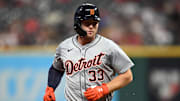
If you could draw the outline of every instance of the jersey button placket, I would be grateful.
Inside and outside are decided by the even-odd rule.
[[[85,82],[84,82],[86,78],[84,74],[85,71],[83,67],[82,71],[80,71],[81,84],[81,88],[82,92],[81,91],[82,95],[85,95],[83,94],[85,91]],[[84,58],[85,58],[85,48],[82,48],[81,51],[81,57]],[[83,101],[85,100],[85,97],[83,96]]]
[[[84,59],[85,57],[85,48],[82,48],[81,50],[81,54]]]

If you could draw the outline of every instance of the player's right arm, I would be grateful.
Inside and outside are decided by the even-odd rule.
[[[57,87],[59,84],[64,73],[64,71],[60,71],[55,69],[53,66],[54,65],[52,65],[49,70],[48,77],[48,85],[45,91],[44,100],[45,101],[55,101],[55,96],[54,92]]]
[[[63,64],[63,63],[60,57],[61,56],[60,53],[60,48],[57,48],[54,61],[49,70],[48,75],[48,84],[46,90],[45,89],[44,101],[55,101],[55,96],[54,92],[57,87],[59,84],[64,73]]]

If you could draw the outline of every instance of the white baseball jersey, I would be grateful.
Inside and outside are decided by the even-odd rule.
[[[77,40],[77,35],[75,35],[67,39],[61,43],[59,45],[56,50],[55,58],[54,61],[53,66],[57,69],[61,71],[65,71],[66,77],[65,92],[65,96],[67,101],[87,101],[87,100],[84,95],[84,91],[85,92],[87,88],[94,86],[99,86],[103,83],[105,83],[109,82],[115,77],[115,73],[123,73],[125,72],[135,64],[130,60],[130,59],[123,51],[120,47],[111,40],[97,34],[95,40],[88,44],[84,45],[79,44]],[[112,93],[108,95],[97,101],[111,101],[112,99]],[[64,65],[62,66],[59,65]]]

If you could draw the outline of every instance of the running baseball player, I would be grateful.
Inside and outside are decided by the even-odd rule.
[[[65,87],[65,97],[67,101],[111,101],[113,96],[113,91],[117,90],[125,86],[131,82],[133,78],[132,73],[130,68],[135,65],[130,59],[123,51],[120,47],[111,40],[104,37],[98,34],[96,34],[98,29],[100,19],[101,21],[98,9],[94,4],[84,3],[78,7],[75,13],[74,18],[74,30],[78,33],[60,43],[56,50],[54,61],[52,65],[49,70],[48,79],[48,84],[46,90],[45,89],[44,101],[55,101],[55,96],[54,92],[59,84],[64,73],[65,73],[66,82]],[[115,72],[119,74],[118,76],[115,76]]]

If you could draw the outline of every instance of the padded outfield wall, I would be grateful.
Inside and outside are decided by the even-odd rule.
[[[174,46],[165,47],[149,46],[122,46],[123,50],[128,54],[136,65],[132,68],[134,79],[132,83],[116,92],[113,101],[160,101],[161,97],[175,99],[177,94],[179,94],[179,90],[173,90],[172,87],[179,87],[179,77],[180,71],[179,73],[180,63],[180,47]],[[42,101],[42,100],[46,86],[48,71],[49,68],[52,63],[55,50],[55,46],[42,46],[44,47],[36,46],[26,47],[1,47],[0,50],[0,101]],[[64,77],[60,85],[55,92],[56,94],[57,101],[65,101],[64,96]],[[173,95],[168,97],[168,94]],[[162,84],[164,86],[158,86]],[[166,87],[165,91],[163,87]],[[165,94],[160,92],[165,92]]]

